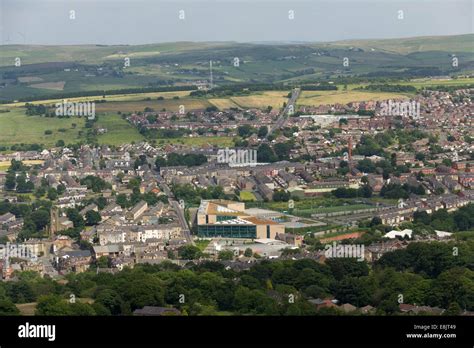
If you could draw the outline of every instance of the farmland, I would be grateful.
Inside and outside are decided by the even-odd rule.
[[[26,160],[22,161],[24,165],[28,166],[39,165],[43,164],[45,162],[42,160]],[[0,171],[6,171],[10,167],[11,163],[10,161],[0,161]]]
[[[227,86],[237,83],[312,83],[356,76],[390,76],[401,80],[410,77],[425,77],[441,75],[465,75],[473,72],[472,63],[473,59],[472,34],[446,37],[416,38],[389,40],[365,40],[319,43],[292,44],[276,43],[270,45],[224,42],[193,43],[189,42],[127,46],[98,46],[92,45],[70,46],[49,46],[5,45],[0,53],[0,83],[5,83],[0,100],[6,101],[39,96],[46,98],[61,92],[70,93],[164,86],[189,86],[198,81],[205,82],[209,80],[209,60],[214,62],[214,81],[216,86]],[[453,53],[464,63],[454,70],[446,57]],[[238,97],[233,103],[242,106],[261,104],[257,101]],[[13,65],[15,57],[21,58],[22,65],[18,68]],[[350,66],[342,67],[342,57],[348,57]],[[131,65],[124,68],[124,58],[131,58]],[[239,67],[232,64],[234,57],[240,57]],[[276,99],[272,106],[281,105]],[[426,62],[425,66],[420,66],[420,61]]]
[[[184,98],[186,99],[176,99],[154,100],[130,101],[125,101],[101,103],[96,105],[96,112],[103,113],[115,112],[130,113],[142,111],[147,108],[157,111],[169,111],[178,112],[181,104],[183,105],[187,111],[192,110],[201,110],[213,105],[205,99]]]
[[[271,106],[277,109],[282,107],[284,103],[288,100],[287,96],[288,92],[282,91],[267,91],[259,93],[255,93],[249,96],[243,96],[231,97],[230,100],[234,103],[243,108],[266,108],[267,106]]]
[[[316,106],[326,104],[334,104],[338,103],[345,104],[351,102],[357,102],[370,100],[371,101],[377,101],[390,99],[409,98],[406,94],[397,93],[375,92],[370,92],[350,90],[345,91],[341,90],[336,91],[303,91],[298,101],[298,105],[307,106]]]
[[[249,108],[253,108],[266,109],[269,105],[274,109],[278,109],[282,108],[283,104],[289,100],[287,96],[290,90],[286,91],[267,91],[255,92],[249,95],[243,96],[233,96],[225,98],[210,98],[208,101],[212,104],[220,109],[220,110],[234,108],[239,108],[244,109]]]
[[[190,92],[188,91],[175,91],[171,92],[159,92],[137,93],[122,94],[110,95],[102,96],[104,95],[89,96],[69,98],[66,99],[71,102],[81,102],[99,100],[104,100],[107,102],[142,101],[148,99],[157,99],[161,97],[165,99],[171,99],[175,97],[179,97],[180,98],[184,97],[189,96]],[[63,99],[45,99],[29,102],[32,104],[43,104],[48,105],[63,101]],[[19,107],[24,106],[25,102],[15,102],[17,103],[4,104],[2,108],[9,107]]]

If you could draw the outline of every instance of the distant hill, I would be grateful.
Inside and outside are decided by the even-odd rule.
[[[209,79],[209,60],[213,61],[214,82],[218,85],[264,83],[308,83],[357,77],[366,79],[389,78],[395,79],[472,73],[474,69],[474,34],[463,35],[375,40],[355,40],[321,43],[281,43],[183,42],[128,46],[122,45],[107,46],[101,45],[57,46],[15,45],[2,46],[0,53],[0,72],[1,100],[10,100],[27,96],[57,95],[58,91],[71,92],[186,85]],[[459,66],[454,68],[451,62],[454,54],[459,61]],[[15,67],[14,63],[18,56],[21,60],[21,67]],[[130,61],[130,67],[123,66],[127,57]],[[344,67],[343,62],[346,57],[349,64]]]
[[[3,45],[0,54],[0,66],[9,66],[16,57],[24,58],[27,64],[50,62],[80,62],[93,64],[120,58],[124,52],[133,57],[148,57],[163,54],[170,54],[174,55],[188,52],[206,50],[217,50],[246,47],[266,48],[270,46],[281,47],[305,47],[333,49],[354,47],[369,50],[383,51],[392,53],[403,54],[431,51],[464,52],[474,53],[474,34],[452,36],[437,36],[391,39],[348,40],[323,43],[302,43],[282,44],[277,42],[261,44],[226,42],[185,42],[137,45],[82,45],[60,46],[28,45]]]
[[[464,34],[466,35],[446,36],[437,36],[419,37],[396,39],[364,40],[355,40],[341,41],[329,43],[330,46],[350,46],[359,47],[365,49],[369,49],[373,48],[390,52],[402,54],[407,54],[417,52],[436,51],[467,52],[474,53],[474,34]]]

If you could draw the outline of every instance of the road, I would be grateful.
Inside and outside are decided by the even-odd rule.
[[[296,112],[296,104],[297,98],[298,98],[301,91],[299,88],[296,88],[292,90],[292,95],[283,111],[280,114],[276,122],[275,123],[268,132],[267,137],[272,134],[274,130],[284,128],[285,125],[288,119],[288,114],[290,107],[293,107],[293,113]]]
[[[191,233],[184,214],[184,210],[174,196],[174,195],[169,187],[161,176],[157,173],[157,180],[164,193],[168,196],[168,200],[170,205],[175,211],[177,215],[179,222],[181,226],[183,235],[188,243],[193,245],[195,244],[192,238]]]

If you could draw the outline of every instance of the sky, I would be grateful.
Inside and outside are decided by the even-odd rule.
[[[0,0],[0,44],[34,44],[57,45],[90,44],[140,44],[185,41],[290,42],[319,42],[358,39],[393,38],[474,33],[474,0],[238,0]]]

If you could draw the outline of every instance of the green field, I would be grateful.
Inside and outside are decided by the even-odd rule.
[[[240,200],[245,201],[256,201],[256,197],[255,196],[252,192],[246,191],[241,191],[240,194]]]
[[[124,113],[143,112],[145,108],[149,108],[157,112],[160,111],[170,111],[177,112],[180,110],[180,106],[183,105],[186,111],[198,110],[202,110],[212,105],[205,99],[183,98],[181,99],[150,100],[152,101],[145,100],[137,101],[115,101],[96,104],[96,110],[98,113],[109,112],[120,112]]]
[[[465,85],[474,84],[474,78],[458,78],[454,79],[440,79],[442,80],[436,79],[415,79],[408,82],[401,82],[396,84],[405,85],[410,85],[415,87],[419,89],[426,87],[445,86],[452,86]]]
[[[228,147],[233,146],[234,142],[232,137],[224,137],[213,136],[209,137],[184,137],[180,138],[158,139],[156,140],[157,144],[181,144],[191,146],[200,146],[209,144],[211,145],[215,145],[219,147]]]
[[[145,138],[140,134],[136,128],[131,126],[128,122],[120,117],[120,115],[114,114],[104,115],[99,116],[97,123],[98,127],[107,129],[107,133],[97,136],[98,140],[100,144],[115,145],[120,145],[125,143],[138,142],[143,141]]]
[[[305,217],[309,217],[313,214],[337,212],[373,208],[372,205],[356,203],[352,200],[344,199],[319,197],[317,198],[313,198],[303,199],[299,201],[294,201],[294,208],[291,210],[288,202],[259,202],[247,203],[248,207],[256,207],[273,210],[281,212],[286,212],[296,216]]]
[[[298,99],[297,104],[303,106],[315,106],[327,104],[334,104],[338,103],[345,104],[352,102],[371,101],[376,101],[392,99],[403,99],[408,98],[408,95],[399,93],[376,92],[372,92],[349,90],[345,91],[341,90],[335,91],[303,91]]]
[[[149,98],[152,100],[157,100],[158,97],[162,97],[166,99],[171,99],[176,96],[181,98],[189,96],[190,91],[174,91],[172,92],[158,92],[136,93],[125,94],[107,95],[104,98],[103,95],[89,96],[70,98],[66,98],[70,102],[82,102],[100,100],[105,100],[108,102],[143,101]],[[44,100],[33,101],[29,103],[33,104],[37,104],[52,105],[59,102],[63,102],[63,99],[42,99]],[[20,107],[24,106],[25,102],[18,102],[14,103],[4,104],[2,106],[3,108],[10,107]]]
[[[369,205],[363,204],[351,204],[344,206],[339,206],[327,207],[311,209],[301,209],[295,208],[291,213],[297,216],[309,217],[313,214],[321,214],[338,212],[345,211],[351,211],[365,209],[373,208],[374,207]]]
[[[203,252],[209,244],[210,242],[210,240],[198,239],[194,241],[196,246],[197,247]]]
[[[275,109],[282,108],[284,103],[288,101],[288,97],[289,89],[287,92],[283,91],[267,91],[254,93],[248,96],[237,96],[229,98],[231,102],[243,108],[258,108],[262,109],[270,106]]]
[[[27,116],[23,108],[16,108],[6,113],[0,113],[0,146],[10,146],[14,144],[25,144],[40,143],[46,146],[54,146],[57,141],[61,139],[68,143],[80,141],[79,131],[83,130],[85,119],[77,117],[68,119],[50,118],[35,116]],[[46,130],[52,130],[52,135],[45,135]],[[76,128],[72,128],[74,123],[77,125]],[[64,132],[59,131],[63,128]]]
[[[9,146],[17,144],[42,144],[47,147],[51,147],[55,145],[58,140],[64,140],[66,144],[75,143],[86,140],[86,128],[84,128],[85,118],[49,118],[37,116],[26,116],[24,108],[11,108],[12,111],[7,113],[0,113],[0,146]],[[119,115],[110,113],[105,115],[99,115],[96,124],[98,128],[103,128],[107,129],[107,133],[98,135],[97,139],[100,144],[115,145],[121,145],[125,143],[138,142],[145,140],[135,127],[131,125]],[[156,144],[183,144],[191,146],[199,146],[207,144],[215,145],[224,147],[233,145],[233,137],[186,137],[176,138],[156,139]],[[50,135],[43,134],[47,130],[54,132]],[[73,122],[77,125],[75,129],[72,127]],[[61,128],[65,132],[60,132]],[[84,132],[80,135],[80,131]]]

